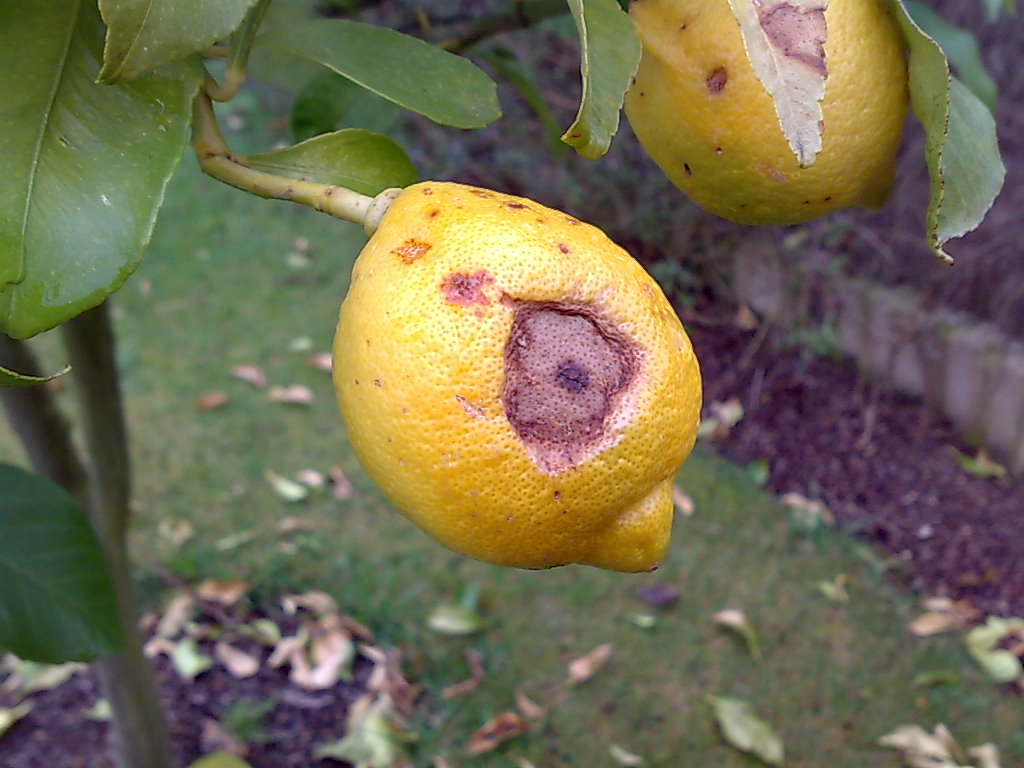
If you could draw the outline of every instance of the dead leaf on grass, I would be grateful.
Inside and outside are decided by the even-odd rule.
[[[685,517],[692,517],[695,512],[695,505],[692,499],[683,489],[676,485],[672,486],[672,498],[674,506],[678,513]]]
[[[313,590],[300,594],[294,594],[286,595],[281,598],[282,607],[287,614],[294,615],[300,610],[305,610],[319,616],[337,613],[338,607],[334,598],[322,591]]]
[[[246,582],[238,580],[207,580],[200,583],[196,589],[196,595],[202,600],[216,603],[225,607],[230,607],[234,605],[248,592],[250,585]]]
[[[924,637],[952,631],[958,631],[964,629],[979,617],[980,611],[967,600],[961,600],[955,601],[950,598],[940,597],[926,599],[923,603],[924,612],[908,625],[909,631],[917,637]]]
[[[614,646],[609,642],[598,646],[588,653],[569,662],[568,667],[568,685],[578,685],[592,678],[606,663],[612,654]]]
[[[272,470],[267,469],[264,474],[265,479],[271,486],[278,497],[287,502],[291,503],[295,503],[303,501],[309,496],[310,490],[307,486],[292,480],[277,473]]]
[[[186,680],[191,681],[212,667],[214,662],[210,656],[202,652],[194,638],[186,637],[174,645],[173,651],[169,654],[172,664],[179,675]]]
[[[835,517],[824,503],[818,500],[812,500],[797,492],[789,492],[780,496],[780,501],[788,509],[793,520],[804,528],[812,530],[822,525],[832,527],[835,523]]]
[[[196,407],[197,411],[203,412],[226,406],[230,401],[230,397],[225,393],[221,391],[210,391],[201,396],[197,402]]]
[[[782,765],[784,758],[784,750],[782,741],[771,727],[764,721],[755,715],[748,702],[734,698],[709,696],[716,720],[724,738],[731,746],[754,755],[767,764],[778,766]]]
[[[546,710],[531,699],[522,692],[517,690],[514,695],[514,699],[518,710],[527,720],[535,722],[543,719],[546,714]]]
[[[967,749],[966,755],[949,730],[944,724],[937,724],[930,734],[918,725],[902,725],[879,739],[879,745],[899,751],[901,760],[906,768],[999,768],[999,758],[998,751],[993,744],[985,744]],[[968,759],[973,761],[972,765],[965,764]]]
[[[232,376],[245,382],[257,388],[264,389],[267,385],[267,379],[265,373],[259,366],[251,364],[241,364],[234,366],[231,370]]]
[[[296,473],[296,480],[307,487],[316,489],[321,488],[325,485],[326,481],[324,474],[316,470],[307,468],[300,470]]]
[[[5,654],[0,663],[0,673],[6,673],[7,677],[0,683],[0,695],[15,694],[19,700],[37,692],[50,690],[63,684],[80,671],[86,668],[85,664],[74,662],[52,665],[20,659],[12,654]]]
[[[725,401],[712,402],[708,407],[708,416],[702,420],[698,430],[698,437],[714,440],[724,439],[735,425],[741,421],[744,415],[744,409],[738,398],[731,398]]]
[[[260,670],[260,659],[224,641],[220,641],[214,647],[214,658],[227,669],[234,678],[242,679],[254,676]]]
[[[637,768],[645,764],[645,759],[641,756],[627,750],[614,743],[609,746],[609,754],[616,763],[627,768]]]
[[[311,366],[318,370],[329,373],[331,373],[333,369],[333,355],[329,352],[321,352],[310,356],[308,360]]]
[[[466,679],[448,686],[442,690],[442,698],[451,699],[467,695],[473,692],[485,678],[484,658],[482,653],[478,650],[473,648],[466,648],[463,653],[470,670],[470,677]]]
[[[155,630],[155,636],[162,638],[172,638],[178,635],[192,619],[195,611],[196,605],[194,596],[185,592],[179,592],[172,597],[159,620]]]
[[[714,622],[720,626],[730,629],[742,638],[750,654],[756,661],[760,661],[762,656],[757,634],[744,612],[738,609],[725,609],[720,611],[713,616]]]
[[[969,653],[985,671],[994,682],[1001,683],[1009,683],[1024,679],[1024,619],[989,616],[984,625],[978,626],[968,632],[965,641]]]
[[[314,753],[317,758],[329,758],[350,763],[357,768],[392,768],[403,758],[401,745],[394,728],[388,718],[389,702],[372,694],[366,694],[355,701],[350,708],[346,720],[346,734],[340,741],[318,745]]]
[[[384,695],[391,701],[398,712],[405,714],[411,713],[413,705],[421,689],[407,680],[401,672],[401,652],[397,649],[390,649],[386,651],[377,646],[367,645],[360,648],[362,654],[375,664],[366,684],[367,690]]]
[[[467,755],[474,756],[492,751],[505,742],[527,732],[529,725],[525,719],[514,711],[503,711],[496,715],[476,731],[472,735],[466,747]]]
[[[354,494],[354,488],[340,467],[335,466],[330,469],[328,474],[333,488],[333,497],[338,500],[345,500],[351,498]]]
[[[282,536],[300,532],[317,530],[317,526],[315,522],[303,517],[295,516],[288,516],[279,520],[275,528],[277,533]]]
[[[278,403],[306,406],[312,405],[315,399],[315,395],[312,389],[304,385],[295,384],[286,386],[273,386],[268,391],[267,396],[270,401]]]

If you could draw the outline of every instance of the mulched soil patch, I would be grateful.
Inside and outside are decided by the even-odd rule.
[[[954,452],[974,453],[940,414],[918,401],[869,383],[847,362],[817,357],[799,347],[781,348],[763,335],[735,327],[718,312],[717,319],[695,314],[685,319],[702,365],[705,383],[705,406],[737,397],[744,409],[743,419],[717,444],[721,453],[740,464],[766,460],[771,470],[767,488],[777,494],[796,492],[825,503],[841,527],[871,540],[895,556],[909,587],[925,595],[968,600],[985,614],[1024,615],[1024,484],[1007,480],[972,476],[959,465]]]

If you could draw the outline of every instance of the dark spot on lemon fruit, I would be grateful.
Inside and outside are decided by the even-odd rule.
[[[448,303],[464,306],[482,305],[487,306],[491,304],[483,289],[487,286],[494,283],[494,278],[485,270],[480,270],[472,274],[462,273],[451,273],[444,278],[440,285],[440,289]]]
[[[717,67],[708,74],[705,80],[706,85],[710,93],[717,95],[724,89],[728,81],[728,71],[723,67]]]

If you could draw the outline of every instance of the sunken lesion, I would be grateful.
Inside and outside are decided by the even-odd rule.
[[[517,301],[511,330],[504,353],[505,379],[501,400],[508,420],[534,459],[546,473],[557,474],[575,466],[616,438],[608,433],[611,420],[638,375],[640,356],[636,344],[611,327],[591,307],[558,303]]]
[[[786,2],[757,5],[760,25],[776,50],[780,51],[785,57],[800,63],[824,77],[828,74],[824,47],[827,37],[827,26],[824,9],[812,9],[798,8]]]

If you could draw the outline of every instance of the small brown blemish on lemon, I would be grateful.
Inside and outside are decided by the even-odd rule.
[[[545,302],[517,302],[511,331],[505,347],[505,379],[501,399],[508,420],[532,457],[544,471],[554,475],[576,466],[605,441],[608,420],[617,410],[625,393],[637,378],[639,355],[632,341],[610,326],[591,307]]]
[[[460,394],[456,394],[455,399],[469,416],[476,419],[482,419],[486,418],[486,410],[484,406],[472,401]]]
[[[525,204],[517,202],[507,202],[507,207],[515,210],[519,210],[528,209],[528,206]]]
[[[558,247],[561,253],[566,254],[571,253],[571,249],[567,244],[563,243],[559,243]]]
[[[405,264],[411,264],[426,254],[432,248],[431,244],[409,238],[401,245],[393,249],[392,252],[400,257]]]
[[[714,69],[706,76],[705,81],[706,86],[711,94],[716,95],[720,93],[725,87],[728,81],[728,71],[723,67],[719,66]]]
[[[489,306],[491,302],[484,292],[485,287],[495,282],[494,278],[484,269],[471,274],[465,273],[451,273],[444,278],[440,285],[440,289],[448,303],[469,307],[474,305]]]

